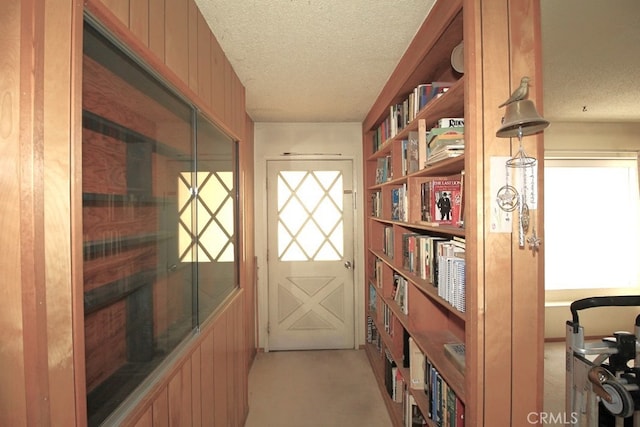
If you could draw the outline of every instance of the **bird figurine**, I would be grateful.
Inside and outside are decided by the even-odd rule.
[[[525,99],[528,95],[528,89],[530,78],[525,76],[526,77],[522,77],[521,81],[519,86],[506,101],[499,106],[499,108],[511,103]]]

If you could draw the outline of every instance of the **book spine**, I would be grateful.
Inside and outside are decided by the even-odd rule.
[[[464,125],[464,118],[462,117],[450,117],[446,118],[441,118],[436,122],[436,126],[441,128],[450,127],[463,127]]]

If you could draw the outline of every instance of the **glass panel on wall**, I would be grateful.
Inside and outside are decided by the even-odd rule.
[[[201,115],[197,116],[197,156],[196,173],[192,175],[196,181],[197,195],[193,200],[191,209],[195,212],[196,230],[182,231],[181,238],[188,240],[188,235],[195,236],[188,250],[183,253],[186,258],[196,255],[198,264],[198,312],[201,323],[209,315],[236,286],[238,279],[236,260],[236,211],[236,144]]]
[[[128,397],[179,344],[192,334],[199,321],[204,320],[237,285],[236,200],[236,144],[201,116],[196,119],[195,108],[169,89],[90,24],[86,24],[84,33],[82,158],[85,340],[88,425],[99,425]]]

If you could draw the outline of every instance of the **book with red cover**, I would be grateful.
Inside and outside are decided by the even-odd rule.
[[[460,176],[458,175],[442,179],[434,180],[431,184],[431,212],[433,216],[432,220],[440,224],[447,225],[457,225],[460,217],[460,210],[462,206],[462,188]]]

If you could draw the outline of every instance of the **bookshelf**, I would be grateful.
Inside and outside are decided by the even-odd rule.
[[[544,290],[542,253],[533,254],[519,246],[512,233],[490,231],[491,196],[491,156],[511,156],[517,145],[496,141],[495,134],[502,116],[497,107],[524,75],[535,75],[534,80],[540,81],[539,3],[531,0],[489,2],[465,0],[448,1],[438,0],[363,121],[364,195],[368,202],[365,213],[365,303],[366,350],[394,425],[405,426],[410,412],[407,402],[416,405],[431,427],[464,415],[464,425],[526,425],[528,413],[542,411],[543,325],[542,303]],[[464,117],[464,153],[434,163],[420,161],[417,170],[408,166],[410,140],[417,137],[420,144],[426,144],[426,134],[441,118]],[[437,179],[462,179],[462,221],[445,224],[424,215],[423,186]],[[446,83],[446,90],[422,104],[414,96],[429,83]],[[451,65],[451,51],[464,40],[465,73],[458,73]],[[466,350],[464,369],[445,350],[445,344],[465,344]],[[417,361],[422,365],[424,386],[412,388],[411,366]],[[537,158],[543,158],[540,136],[526,142]],[[534,218],[542,228],[542,199]],[[542,97],[540,84],[529,97]],[[543,175],[538,173],[538,189],[543,187]],[[492,52],[486,58],[475,52]],[[431,216],[440,214],[431,205]],[[398,286],[398,276],[407,286]],[[409,352],[409,337],[415,350]],[[398,288],[406,297],[398,298]],[[396,396],[402,389],[403,400]],[[434,192],[435,185],[425,187]]]

